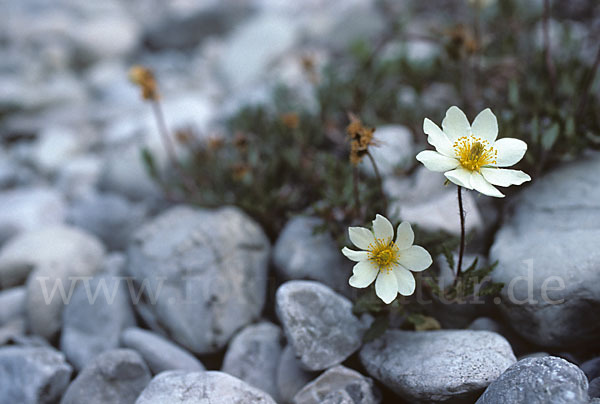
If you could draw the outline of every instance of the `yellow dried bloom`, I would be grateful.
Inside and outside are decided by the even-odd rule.
[[[282,114],[280,118],[283,124],[290,129],[296,129],[299,125],[299,117],[297,113],[293,112],[290,112]]]
[[[148,68],[139,65],[135,65],[130,69],[129,73],[129,77],[132,82],[140,87],[142,92],[142,98],[146,100],[158,100],[159,97],[157,83],[153,74]]]

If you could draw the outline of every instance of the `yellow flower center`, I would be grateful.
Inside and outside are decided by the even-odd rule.
[[[490,146],[488,141],[474,136],[462,136],[454,143],[453,147],[461,166],[470,171],[479,171],[481,167],[492,164],[496,164],[497,160],[497,150]]]
[[[388,274],[392,269],[392,268],[398,264],[398,260],[399,250],[393,241],[389,241],[382,239],[376,239],[374,243],[370,244],[368,248],[368,260],[375,264],[379,268],[380,272],[386,271]]]

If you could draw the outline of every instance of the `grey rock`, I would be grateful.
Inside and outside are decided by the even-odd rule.
[[[597,313],[600,308],[600,251],[597,247],[597,242],[600,238],[600,176],[596,175],[600,167],[600,156],[596,155],[578,162],[563,166],[537,180],[514,199],[508,210],[508,218],[497,233],[490,254],[491,261],[499,260],[499,264],[491,275],[495,282],[502,282],[506,285],[501,293],[502,303],[500,307],[514,329],[531,342],[543,346],[577,346],[597,340],[600,335],[600,324],[597,320]]]
[[[337,291],[343,293],[349,291],[348,280],[351,273],[352,263],[343,257],[337,245],[328,232],[318,232],[314,229],[323,224],[321,219],[315,217],[297,216],[286,223],[273,248],[273,261],[276,267],[278,275],[284,280],[292,280],[307,279],[322,282]]]
[[[55,183],[57,188],[68,198],[72,200],[76,200],[90,194],[94,193],[98,185],[102,168],[102,161],[100,157],[95,154],[89,154],[76,157],[63,163],[56,174],[56,179]]]
[[[593,379],[600,377],[600,357],[596,357],[582,363],[580,367],[584,372],[590,381]]]
[[[513,330],[505,324],[488,317],[479,317],[473,321],[467,328],[471,330],[476,330],[496,332],[506,338],[509,342],[516,356],[522,355],[522,354],[531,350],[531,345],[521,337]]]
[[[67,217],[67,221],[78,227],[86,230],[100,238],[109,249],[114,250],[121,250],[125,249],[134,230],[142,224],[146,214],[146,208],[142,204],[130,202],[119,195],[106,193],[108,194],[92,194],[75,201],[70,208]]]
[[[301,363],[296,357],[293,348],[289,345],[287,345],[282,352],[277,370],[276,381],[278,387],[279,397],[282,403],[291,403],[296,393],[311,380],[315,378],[316,374],[315,372],[309,372],[303,369]]]
[[[154,377],[150,383],[138,398],[135,404],[245,404],[249,403],[258,404],[275,404],[274,400],[267,394],[228,374],[216,371],[199,372],[165,371]]]
[[[550,356],[539,358],[532,358],[520,360],[509,368],[489,386],[481,397],[477,400],[477,404],[495,404],[500,403],[523,404],[583,404],[588,402],[588,382],[583,372],[576,366],[561,358]]]
[[[50,347],[31,347],[10,346],[0,348],[0,401],[4,403],[37,404],[48,404],[55,403],[62,395],[69,383],[72,370],[71,366],[66,362],[63,354]]]
[[[23,287],[16,287],[0,291],[0,326],[13,319],[24,316],[25,312],[26,296],[26,289]]]
[[[122,346],[136,350],[143,358],[148,365],[153,374],[157,374],[169,370],[202,371],[205,369],[201,362],[188,352],[160,335],[153,332],[137,328],[128,328],[122,332],[120,340]]]
[[[292,345],[295,353],[307,370],[322,370],[341,363],[360,347],[363,333],[365,329],[364,325],[352,312],[352,303],[326,286],[315,281],[289,281],[280,286],[276,293],[276,310],[290,345]]]
[[[0,324],[0,346],[9,344],[13,343],[21,338],[25,336],[27,329],[27,320],[23,317],[18,318],[14,318],[3,324]]]
[[[221,370],[238,378],[252,386],[260,389],[271,395],[276,401],[280,401],[276,381],[277,369],[282,351],[283,333],[279,327],[271,323],[264,322],[254,325],[249,325],[232,338],[224,358]]]
[[[380,381],[396,393],[412,403],[467,401],[472,400],[516,360],[509,344],[503,337],[495,333],[484,331],[456,330],[428,331],[417,332],[394,330],[387,332],[380,338],[364,346],[360,353],[360,359],[369,374]]]
[[[61,349],[77,370],[81,369],[100,353],[119,347],[119,340],[122,330],[135,325],[135,317],[131,304],[129,290],[123,278],[115,275],[103,274],[90,279],[84,279],[76,285],[71,300],[64,309],[62,316],[63,320],[60,344]]]
[[[28,272],[30,268],[35,268],[27,280],[27,315],[30,329],[34,333],[47,338],[51,338],[60,330],[62,311],[72,296],[76,283],[95,274],[101,267],[105,253],[103,245],[95,237],[75,228],[67,227],[54,227],[34,232],[26,233],[9,245],[7,250],[0,253],[0,268],[7,269],[24,269]]]
[[[65,218],[66,208],[63,198],[58,192],[48,188],[35,186],[37,187],[27,187],[9,191],[5,191],[0,194],[0,245],[10,238],[24,231],[35,230],[45,227],[59,224],[63,222]]]
[[[31,161],[36,168],[42,173],[46,175],[51,175],[55,174],[65,161],[68,161],[80,154],[87,148],[89,141],[87,136],[83,136],[74,129],[63,127],[47,127],[38,136],[33,145]]]
[[[146,296],[156,303],[150,306],[159,322],[170,334],[174,340],[195,353],[205,353],[214,352],[222,348],[237,330],[256,319],[262,310],[266,297],[267,269],[270,247],[266,236],[257,224],[236,208],[228,207],[216,210],[196,209],[185,206],[178,206],[168,210],[143,226],[135,233],[128,251],[128,270],[145,288]]]
[[[120,404],[132,404],[151,380],[151,375],[145,363],[138,353],[132,350],[124,349],[118,349],[105,352],[98,356],[83,369],[69,386],[62,399],[60,404],[78,404],[82,403],[97,404],[109,403]]]
[[[415,152],[412,132],[407,127],[400,125],[387,125],[375,128],[374,139],[376,143],[375,147],[370,148],[370,152],[376,162],[379,172],[381,176],[389,176],[400,170],[406,169],[412,167]],[[372,175],[375,173],[369,158],[364,158],[360,165],[361,169]]]
[[[600,377],[597,377],[589,382],[589,385],[588,394],[590,398],[600,398]]]
[[[97,239],[77,229],[67,226],[52,226],[42,229],[23,233],[9,240],[0,251],[0,288],[5,288],[21,284],[26,280],[30,272],[41,266],[58,266],[63,263],[67,263],[72,261],[85,267],[96,266],[103,254],[103,247]],[[91,258],[91,262],[86,262]]]
[[[293,400],[293,404],[322,404],[323,402],[357,404],[378,404],[380,401],[380,395],[377,389],[375,388],[372,380],[351,369],[339,365],[326,371],[316,379],[308,384],[297,393]]]

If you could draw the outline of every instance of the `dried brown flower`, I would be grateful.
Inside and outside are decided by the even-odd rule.
[[[283,124],[290,129],[296,129],[299,125],[299,117],[297,113],[293,112],[290,112],[282,114],[280,118]]]
[[[158,100],[159,97],[157,83],[153,74],[148,68],[139,65],[135,65],[130,69],[129,74],[129,78],[132,82],[140,87],[142,94],[142,98],[146,100]]]
[[[357,165],[368,152],[368,147],[375,144],[373,136],[376,128],[370,128],[363,125],[361,121],[356,115],[349,113],[350,122],[346,128],[346,132],[350,140],[350,144],[351,148],[350,153],[350,160],[353,165]]]

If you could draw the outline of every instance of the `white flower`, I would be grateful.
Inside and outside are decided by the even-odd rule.
[[[375,281],[375,289],[377,296],[387,304],[391,303],[396,297],[398,293],[405,296],[411,295],[415,289],[415,278],[410,271],[419,272],[428,268],[432,263],[432,259],[429,253],[422,247],[412,245],[414,241],[414,234],[409,222],[403,222],[398,226],[396,240],[393,242],[394,230],[389,220],[378,214],[373,222],[373,231],[362,227],[349,227],[349,237],[353,244],[365,251],[355,251],[346,247],[342,248],[342,253],[351,260],[359,262],[353,267],[353,275],[349,280],[350,285],[357,288],[365,288]]]
[[[447,111],[442,124],[443,131],[429,119],[424,119],[423,130],[428,136],[428,142],[435,147],[436,151],[422,151],[416,156],[417,160],[424,164],[430,171],[445,172],[445,177],[457,185],[470,189],[474,189],[485,195],[496,197],[505,197],[494,185],[505,187],[512,185],[519,185],[532,179],[523,171],[499,168],[512,166],[521,160],[527,149],[527,144],[520,140],[512,138],[504,138],[497,140],[498,126],[496,117],[488,108],[479,113],[471,126],[463,112],[457,106],[451,106]]]

